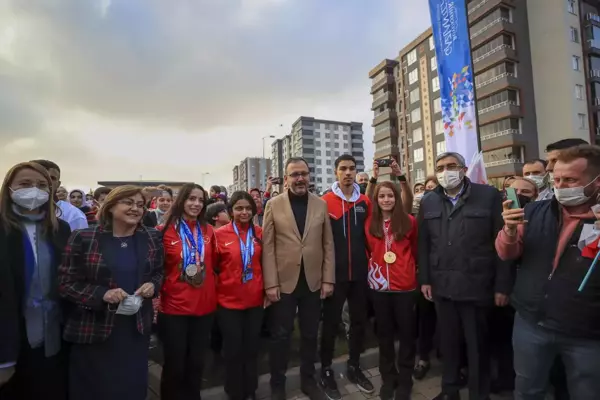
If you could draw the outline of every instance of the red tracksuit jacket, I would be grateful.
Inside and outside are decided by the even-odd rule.
[[[405,237],[398,241],[393,239],[390,250],[396,254],[396,261],[392,264],[387,264],[384,260],[384,255],[386,252],[386,244],[384,238],[376,238],[369,233],[369,229],[371,221],[371,217],[369,217],[365,225],[365,230],[369,255],[368,270],[368,282],[370,289],[378,291],[411,291],[417,288],[416,266],[417,246],[417,225],[416,220],[413,216],[409,215],[412,227]],[[389,220],[385,223],[389,226]]]
[[[256,307],[263,307],[264,291],[261,259],[262,255],[262,230],[258,225],[253,226],[258,240],[254,239],[254,253],[251,266],[254,277],[246,283],[242,282],[243,265],[241,251],[240,241],[234,230],[232,222],[216,230],[218,260],[217,269],[217,297],[219,306],[229,309],[236,309],[241,310]],[[249,226],[242,226],[238,224],[237,228],[241,238],[245,241]]]

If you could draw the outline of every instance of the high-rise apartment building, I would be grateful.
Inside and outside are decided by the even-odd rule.
[[[283,138],[272,143],[272,152],[273,160],[278,157],[277,164],[274,164],[273,171],[279,171],[283,177],[285,163],[287,159],[293,156],[303,157],[308,162],[313,182],[318,192],[322,192],[329,188],[335,180],[334,163],[335,159],[343,154],[351,154],[356,158],[358,171],[364,170],[364,145],[362,123],[356,122],[343,122],[317,119],[303,116],[294,122],[291,133]]]
[[[478,114],[478,129],[488,176],[492,184],[497,184],[503,177],[520,173],[524,161],[541,156],[547,144],[568,137],[580,137],[590,141],[588,101],[586,93],[582,46],[571,40],[571,34],[576,35],[570,28],[579,29],[578,17],[569,12],[570,0],[472,0],[467,3]],[[368,73],[372,83],[371,92],[373,96],[375,157],[397,156],[404,171],[409,171],[412,183],[421,182],[434,173],[436,155],[446,150],[441,112],[440,87],[432,30],[428,29],[401,50],[396,60],[384,60]],[[582,64],[579,70],[574,67],[577,59]]]
[[[233,167],[233,187],[237,190],[242,190],[247,191],[254,188],[258,188],[263,191],[266,187],[267,178],[271,175],[271,160],[263,158],[246,158],[237,166]]]
[[[571,30],[573,40],[581,34],[583,61],[579,66],[584,72],[586,78],[585,88],[580,96],[579,90],[581,90],[581,86],[575,87],[575,95],[579,97],[586,96],[590,101],[587,102],[587,112],[590,117],[588,121],[594,142],[600,146],[600,0],[588,0],[582,1],[578,8],[575,0],[567,1],[569,14],[578,15],[581,27],[579,32]],[[573,58],[573,69],[577,60]],[[578,123],[582,122],[578,115]]]

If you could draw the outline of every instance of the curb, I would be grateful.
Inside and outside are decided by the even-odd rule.
[[[288,369],[286,376],[286,392],[289,394],[300,389],[300,366]],[[374,368],[378,366],[378,361],[379,353],[377,348],[373,348],[365,351],[361,356],[361,367],[366,370]],[[153,364],[149,366],[149,386],[153,392],[159,393],[158,389],[160,386],[161,366],[157,364]],[[222,400],[227,398],[224,392],[223,386],[219,386],[201,390],[201,396],[203,400]],[[261,399],[269,397],[270,393],[270,374],[259,375],[257,394],[257,398]],[[345,374],[346,369],[347,355],[344,355],[333,360],[332,368],[337,376]],[[320,371],[320,363],[316,363],[317,375]]]

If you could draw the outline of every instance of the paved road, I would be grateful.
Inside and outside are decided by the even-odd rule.
[[[412,400],[431,400],[439,394],[441,381],[441,366],[438,362],[433,362],[432,368],[426,378],[421,381],[416,381],[413,390]],[[342,373],[338,375],[338,386],[345,400],[361,400],[370,399],[379,400],[378,394],[381,383],[381,378],[378,368],[373,368],[365,371],[365,375],[369,376],[377,390],[371,395],[367,395],[360,392],[357,387],[346,380]],[[155,378],[160,375],[160,366],[153,363],[150,364],[150,385],[148,395],[148,400],[159,400],[158,394],[158,383]],[[257,394],[258,400],[268,399],[270,395],[268,389],[268,385],[261,385]],[[288,400],[309,400],[298,390],[288,393]],[[507,394],[500,396],[492,395],[491,400],[513,400],[512,394]],[[203,397],[207,397],[210,399],[225,399],[225,396],[220,389],[218,392],[222,395],[214,396],[216,389],[211,389],[212,395]],[[462,399],[468,399],[468,395],[465,388],[461,393]]]

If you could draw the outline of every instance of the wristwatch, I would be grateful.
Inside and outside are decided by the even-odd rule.
[[[370,179],[370,183],[375,184],[377,183],[377,178],[371,177]]]
[[[401,182],[407,182],[406,176],[404,174],[402,175],[397,176],[398,180]]]

